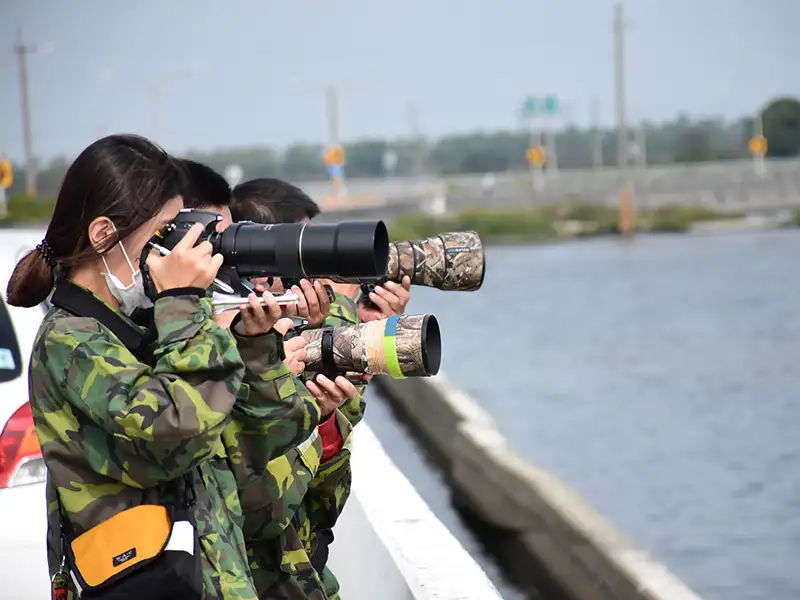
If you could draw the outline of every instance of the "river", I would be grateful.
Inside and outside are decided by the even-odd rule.
[[[494,415],[501,429],[520,451],[560,476],[707,600],[786,600],[800,598],[800,262],[800,230],[718,235],[673,235],[640,237],[629,243],[606,239],[542,246],[489,248],[484,289],[474,293],[447,293],[415,288],[408,313],[434,312],[441,323],[444,349],[443,370]],[[440,484],[406,472],[430,502],[432,495],[425,487]],[[387,431],[385,412],[367,416],[375,429]],[[403,468],[396,441],[386,445]]]

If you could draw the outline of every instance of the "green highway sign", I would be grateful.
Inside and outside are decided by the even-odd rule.
[[[523,117],[527,118],[551,116],[555,116],[559,114],[560,109],[557,97],[553,95],[548,95],[539,97],[531,96],[526,97],[522,106],[522,113]]]

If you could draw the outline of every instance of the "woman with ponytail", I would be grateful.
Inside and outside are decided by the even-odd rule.
[[[252,297],[239,322],[241,327],[229,333],[215,324],[207,291],[223,261],[208,242],[197,243],[203,227],[195,225],[167,256],[150,253],[145,260],[157,294],[154,299],[145,294],[139,262],[147,242],[183,208],[181,192],[186,181],[181,166],[159,147],[138,135],[111,135],[89,145],[68,169],[58,194],[54,214],[41,243],[18,263],[6,291],[10,305],[34,307],[52,294],[52,307],[44,319],[33,347],[29,370],[30,405],[48,474],[48,557],[54,596],[153,600],[162,598],[255,600],[238,516],[224,501],[236,488],[219,438],[233,411],[241,410],[253,419],[281,416],[269,444],[282,453],[309,435],[296,422],[315,427],[320,415],[295,393],[290,373],[282,362],[282,335],[273,328],[281,314],[273,297],[265,293],[266,309]],[[135,309],[152,309],[154,341],[146,347],[131,340],[147,338],[129,317]]]

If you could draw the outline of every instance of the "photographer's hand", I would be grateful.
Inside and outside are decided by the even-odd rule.
[[[360,301],[358,305],[358,314],[363,323],[383,319],[403,313],[410,299],[411,279],[406,275],[400,284],[390,281],[376,286],[374,291],[368,295],[371,303]]]
[[[291,291],[295,293],[299,298],[296,308],[292,305],[287,306],[285,312],[285,316],[299,316],[303,317],[307,320],[309,325],[314,326],[321,324],[330,313],[330,301],[322,281],[318,280],[314,281],[313,285],[306,279],[302,279],[299,286],[292,286]]]
[[[239,325],[245,335],[252,336],[260,335],[268,333],[278,322],[281,318],[281,307],[270,292],[264,291],[263,296],[266,306],[262,306],[255,293],[251,293],[248,297],[249,304],[240,306],[241,321]]]
[[[348,399],[354,398],[358,395],[358,391],[354,385],[343,376],[339,376],[333,381],[321,374],[317,374],[313,379],[306,382],[306,386],[309,391],[316,399],[321,412],[321,418],[324,419]]]
[[[307,355],[306,346],[306,340],[300,336],[296,336],[284,342],[284,350],[286,357],[283,361],[295,375],[299,375],[305,370],[305,360]]]
[[[206,240],[195,246],[195,244],[204,230],[203,224],[194,224],[166,257],[153,251],[149,254],[146,262],[153,282],[158,293],[166,290],[184,288],[197,288],[206,289],[210,286],[223,262],[222,254],[213,254],[213,246]]]

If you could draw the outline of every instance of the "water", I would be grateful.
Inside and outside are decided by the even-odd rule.
[[[629,245],[613,239],[548,246],[489,249],[485,287],[478,293],[447,293],[415,288],[408,312],[434,312],[441,322],[444,347],[443,369],[495,416],[501,429],[521,452],[560,475],[611,520],[659,558],[707,600],[796,599],[800,594],[800,300],[800,230],[705,236],[640,237]]]

